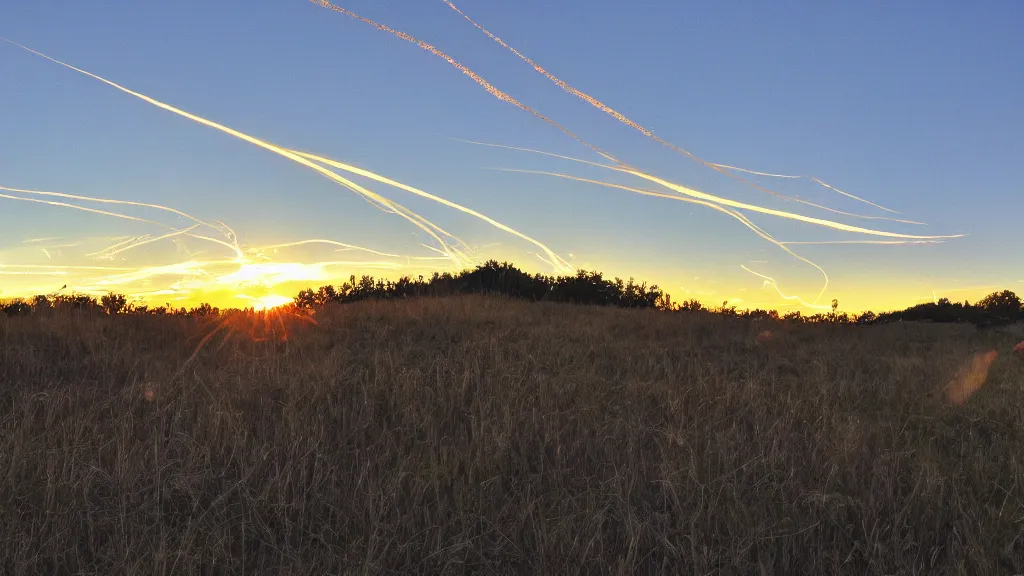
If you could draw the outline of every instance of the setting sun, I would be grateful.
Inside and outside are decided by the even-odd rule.
[[[270,294],[262,297],[251,297],[244,295],[239,295],[238,297],[249,301],[253,308],[257,310],[269,310],[292,303],[293,299],[288,297],[274,294]]]

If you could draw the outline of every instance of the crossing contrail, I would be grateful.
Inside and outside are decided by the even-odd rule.
[[[847,197],[885,211],[898,214],[899,212],[843,191],[813,176],[776,174],[745,169],[729,165],[710,162],[657,136],[653,132],[627,117],[596,98],[573,87],[541,66],[495,35],[464,13],[449,0],[442,0],[446,5],[487,36],[528,64],[536,71],[544,76],[568,93],[586,102],[592,106],[658,143],[689,158],[698,163],[715,170],[762,191],[793,201],[808,203],[800,199],[782,195],[748,180],[737,176],[731,172],[739,172],[755,175],[785,179],[807,179]]]

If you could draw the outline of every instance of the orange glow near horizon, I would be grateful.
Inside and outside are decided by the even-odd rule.
[[[403,275],[428,277],[434,272],[456,272],[458,268],[444,265],[447,261],[416,261],[386,260],[338,262],[334,266],[281,262],[270,265],[256,261],[239,263],[231,259],[215,260],[197,260],[153,266],[65,266],[0,264],[0,282],[6,290],[0,294],[0,301],[53,293],[63,284],[70,284],[64,293],[75,292],[98,297],[109,292],[125,293],[136,304],[190,308],[205,303],[221,308],[275,307],[288,302],[303,289],[344,283],[351,276],[371,275],[379,279],[395,280]],[[828,306],[801,301],[767,279],[754,276],[750,286],[711,284],[704,279],[695,282],[692,275],[639,269],[627,259],[588,259],[577,264],[581,269],[602,271],[608,277],[634,277],[660,285],[676,304],[693,298],[710,307],[718,307],[724,300],[740,309],[774,309],[781,313],[798,311],[808,314],[825,312]],[[880,279],[867,279],[854,285],[848,283],[839,290],[830,290],[828,297],[839,299],[839,311],[849,313],[890,311],[947,297],[955,301],[976,301],[1002,287],[984,286],[963,289],[920,286],[890,286]],[[499,260],[508,260],[528,273],[552,273],[541,261],[530,267],[529,261],[515,260],[509,253],[494,252],[487,255]],[[22,288],[11,290],[10,281],[17,281]]]
[[[253,304],[253,308],[257,310],[269,310],[289,304],[293,302],[293,298],[288,297],[275,294],[270,294],[265,296],[256,298],[251,298],[245,295],[239,295],[238,297],[242,299],[249,299]]]

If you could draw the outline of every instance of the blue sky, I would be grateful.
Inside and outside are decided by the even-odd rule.
[[[973,9],[962,3],[932,2],[924,9],[876,1],[839,5],[810,2],[477,2],[465,0],[458,7],[550,71],[681,147],[712,161],[774,172],[811,175],[927,223],[927,228],[875,221],[841,220],[897,232],[970,236],[931,246],[793,246],[829,272],[831,296],[852,308],[883,307],[930,298],[931,290],[974,299],[990,287],[1024,289],[1024,262],[1015,215],[1024,214],[1024,194],[1015,167],[1024,152],[1024,79],[1017,55],[1024,54],[1024,6],[1005,0]],[[787,293],[813,298],[821,287],[821,275],[722,215],[701,207],[538,175],[495,171],[494,167],[556,171],[649,187],[641,181],[535,155],[468,145],[459,138],[534,148],[594,160],[601,158],[534,117],[497,100],[442,60],[372,27],[302,1],[268,3],[183,1],[164,5],[121,1],[44,3],[9,0],[0,5],[0,34],[188,111],[286,147],[327,155],[465,204],[538,239],[579,266],[654,280],[678,297],[770,304],[783,302],[740,264],[775,278]],[[0,44],[0,185],[166,204],[205,219],[228,221],[246,246],[326,237],[402,254],[430,255],[414,228],[298,165],[154,107],[11,46]],[[702,191],[812,216],[828,216],[741,186],[658,145],[557,88],[464,21],[441,1],[353,1],[338,4],[432,43],[504,90],[636,168]],[[85,245],[155,231],[136,224],[59,208],[0,199],[0,264],[91,264]],[[375,187],[474,245],[539,271],[550,271],[531,255],[533,247],[473,219],[399,192]],[[882,213],[805,182],[758,180],[774,189],[852,212]],[[751,219],[782,240],[838,240],[858,237],[760,215]],[[119,255],[118,267],[165,264],[188,255],[167,241]],[[0,297],[47,286],[52,278],[0,275]],[[24,240],[60,236],[55,245],[89,241],[45,255]],[[279,257],[337,258],[304,251]]]

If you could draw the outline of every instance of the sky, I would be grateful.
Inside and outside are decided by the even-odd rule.
[[[434,45],[493,85],[622,163],[631,173],[477,142],[537,150],[608,165],[613,163],[540,118],[499,99],[441,58],[364,22],[302,0],[150,3],[7,0],[0,5],[0,35],[176,108],[290,151],[316,154],[432,194],[487,216],[491,221],[320,162],[315,168],[183,117],[10,44],[0,42],[0,187],[160,205],[188,214],[196,221],[165,210],[0,190],[0,254],[0,299],[58,291],[123,292],[152,304],[241,306],[280,302],[299,291],[366,273],[387,277],[459,269],[488,258],[510,261],[532,272],[556,273],[580,268],[657,283],[679,301],[813,311],[837,298],[841,311],[894,309],[944,296],[973,301],[996,289],[1024,290],[1024,252],[1018,230],[1024,195],[1017,171],[1024,149],[1024,79],[1017,55],[1024,53],[1024,5],[1008,0],[973,7],[950,1],[932,2],[924,9],[904,3],[741,2],[460,0],[457,8],[545,69],[670,143],[712,163],[777,174],[809,175],[891,212],[803,179],[785,179],[717,169],[693,161],[565,91],[477,29],[441,0],[337,0],[337,5]],[[957,237],[926,244],[836,244],[831,242],[906,240],[839,230],[747,207],[752,206],[896,234]],[[407,210],[405,218],[324,176],[328,168]],[[691,191],[742,204],[737,213],[683,201]],[[25,198],[79,205],[145,221],[30,201]],[[767,240],[738,219],[744,217],[776,241]],[[599,182],[662,194],[645,195]]]

